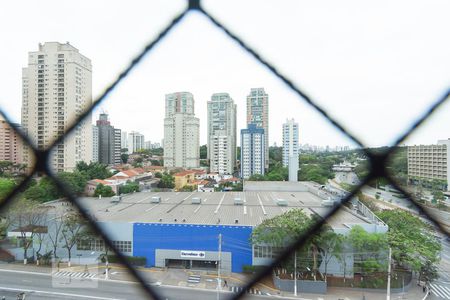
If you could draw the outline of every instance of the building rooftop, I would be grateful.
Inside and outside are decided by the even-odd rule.
[[[213,193],[193,192],[144,192],[125,195],[119,203],[111,203],[111,198],[82,198],[81,202],[96,219],[101,222],[120,222],[176,224],[240,225],[257,226],[266,219],[272,218],[292,209],[303,209],[307,215],[317,214],[323,216],[331,209],[322,205],[322,199],[308,191],[296,192],[287,192],[279,191],[273,192],[261,191],[253,192],[217,192]],[[369,220],[356,214],[344,206],[338,213],[329,220],[329,224],[334,228],[347,228],[354,224],[371,224]],[[161,203],[151,203],[151,199],[156,196],[161,197]],[[287,205],[282,207],[277,205],[278,199],[284,199]],[[201,204],[192,204],[192,198],[201,198]],[[235,197],[243,200],[242,205],[235,205]]]

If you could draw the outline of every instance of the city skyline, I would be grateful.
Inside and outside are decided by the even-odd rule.
[[[258,16],[248,13],[256,5],[249,0],[236,13],[243,17],[231,22],[231,28],[288,76],[339,121],[370,146],[388,145],[446,90],[448,83],[448,58],[449,44],[441,38],[450,22],[443,15],[448,3],[438,1],[426,6],[412,2],[391,3],[389,11],[380,3],[363,6],[354,0],[345,8],[330,1],[328,5],[292,3],[292,9],[282,10],[265,3],[258,4]],[[270,146],[274,142],[281,143],[281,133],[277,129],[286,118],[296,118],[303,129],[302,142],[317,145],[354,145],[302,102],[301,100],[233,43],[227,39],[200,16],[190,14],[182,26],[176,27],[155,50],[118,88],[100,107],[107,110],[119,128],[139,131],[154,140],[162,140],[163,106],[162,100],[166,92],[177,90],[188,90],[195,95],[200,119],[201,144],[206,144],[206,103],[212,94],[221,91],[229,93],[239,107],[237,128],[245,128],[242,108],[248,88],[263,85],[277,104],[271,111]],[[39,4],[31,4],[29,12],[14,3],[5,4],[0,24],[12,29],[4,33],[5,41],[14,41],[14,47],[1,49],[7,59],[4,64],[2,81],[6,87],[0,98],[0,105],[16,123],[20,119],[20,69],[26,62],[27,52],[43,41],[69,41],[93,61],[93,94],[95,98],[143,46],[144,41],[151,39],[174,14],[184,8],[185,2],[156,2],[143,5],[143,10],[133,13],[136,17],[120,25],[111,21],[128,13],[127,9],[115,3],[97,3],[88,11],[84,2],[76,7],[61,3],[61,8],[74,10],[73,16],[60,15],[50,8],[38,16],[32,13],[33,9],[50,6],[44,1]],[[448,117],[443,107],[407,144],[429,144],[448,136],[448,127],[442,125]],[[108,18],[95,14],[95,24],[81,24],[75,19],[80,15],[91,14],[98,7],[108,7]],[[204,3],[212,12],[226,18],[233,5]],[[276,33],[285,28],[298,28],[302,44]],[[31,21],[39,19],[34,27],[24,26],[14,16],[15,10]],[[318,23],[312,17],[317,10],[325,17]],[[149,126],[145,119],[151,113],[152,118],[157,126]],[[406,8],[410,11],[398,22],[397,15]],[[159,11],[153,18],[148,18],[145,11]],[[302,19],[288,16],[302,10]],[[279,20],[269,24],[259,21],[267,18]],[[54,22],[60,22],[65,26],[54,26]]]

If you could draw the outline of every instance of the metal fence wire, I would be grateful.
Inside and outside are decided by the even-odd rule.
[[[153,49],[187,14],[194,11],[203,15],[215,26],[221,30],[230,38],[280,80],[290,89],[298,95],[299,99],[306,102],[335,127],[362,148],[370,163],[369,174],[357,187],[342,200],[340,206],[335,206],[322,218],[310,228],[292,244],[287,247],[273,260],[271,264],[254,275],[240,291],[235,294],[231,299],[240,299],[244,297],[247,290],[272,273],[273,268],[289,257],[308,240],[310,236],[316,234],[329,218],[339,211],[340,207],[345,204],[359,192],[362,187],[374,179],[382,177],[386,178],[390,184],[403,193],[415,207],[449,237],[449,234],[437,220],[424,209],[411,194],[401,187],[387,171],[387,164],[395,148],[403,142],[439,108],[449,99],[450,88],[433,104],[423,114],[408,130],[399,136],[393,147],[383,153],[375,153],[369,149],[341,124],[331,117],[325,109],[320,106],[308,95],[260,55],[243,40],[227,28],[202,7],[200,0],[189,0],[186,9],[176,16],[172,20],[166,27],[161,30],[158,36],[147,44],[140,54],[133,59],[126,69],[121,72],[113,83],[106,87],[103,93],[94,101],[92,106],[81,114],[77,119],[65,132],[54,141],[52,145],[43,150],[37,149],[26,135],[19,130],[17,132],[35,155],[35,163],[30,174],[0,204],[0,210],[4,210],[27,185],[34,174],[47,175],[73,204],[77,207],[80,213],[89,223],[93,231],[104,239],[105,243],[117,256],[119,261],[128,269],[130,273],[140,284],[148,296],[154,299],[164,299],[155,288],[149,285],[141,274],[135,269],[124,255],[119,251],[108,236],[100,227],[79,201],[69,190],[61,180],[56,177],[49,167],[49,158],[52,151],[66,136],[74,130],[79,122],[90,116],[93,111],[118,85]],[[6,121],[14,128],[10,119],[0,110]]]

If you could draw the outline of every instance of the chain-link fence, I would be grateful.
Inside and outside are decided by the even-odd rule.
[[[422,214],[426,215],[433,223],[443,231],[447,233],[443,226],[418,203],[413,196],[397,183],[387,169],[388,163],[393,153],[395,147],[401,144],[438,109],[448,100],[450,91],[448,90],[430,107],[422,115],[412,126],[397,139],[393,147],[383,153],[376,153],[372,152],[343,126],[329,115],[326,109],[318,105],[316,101],[299,88],[294,82],[277,70],[275,66],[270,63],[236,34],[226,27],[201,6],[200,0],[189,0],[187,8],[178,15],[173,18],[169,25],[162,29],[157,37],[145,46],[142,52],[132,60],[128,67],[120,73],[115,81],[105,89],[103,93],[94,101],[92,106],[87,110],[66,130],[64,135],[59,136],[52,145],[44,150],[37,149],[26,135],[19,131],[17,132],[34,153],[35,161],[32,171],[6,199],[0,203],[0,210],[5,209],[24,188],[28,185],[34,174],[46,175],[54,181],[56,185],[78,209],[82,217],[88,220],[94,231],[104,239],[106,245],[115,252],[120,262],[126,266],[132,276],[138,281],[149,296],[155,299],[163,299],[155,288],[149,285],[141,274],[131,264],[127,258],[118,250],[116,246],[74,195],[70,193],[64,183],[54,175],[49,166],[50,153],[63,141],[66,135],[74,131],[78,123],[84,119],[89,117],[93,111],[109,94],[113,93],[118,85],[142,60],[145,56],[150,54],[157,44],[161,43],[174,27],[190,13],[194,11],[203,15],[210,21],[212,25],[218,28],[263,66],[280,80],[297,95],[300,101],[304,101],[308,104],[341,132],[363,149],[370,163],[369,175],[360,182],[358,186],[354,189],[342,200],[340,205],[330,209],[328,213],[311,227],[300,237],[294,243],[283,249],[271,264],[256,274],[247,282],[245,287],[235,294],[232,299],[239,299],[245,296],[246,290],[253,286],[272,273],[273,268],[290,256],[307,241],[309,237],[317,233],[330,217],[337,213],[343,205],[355,196],[362,187],[375,179],[382,177],[386,178],[390,184],[405,195],[418,210]],[[6,121],[11,124],[10,120],[5,116]]]

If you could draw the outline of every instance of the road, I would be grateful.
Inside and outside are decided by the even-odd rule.
[[[0,270],[0,297],[5,296],[7,300],[16,300],[17,294],[24,291],[26,295],[26,300],[41,299],[88,300],[124,300],[149,299],[139,288],[139,284],[129,282],[115,281],[95,280],[97,287],[93,288],[71,287],[70,284],[62,287],[56,288],[52,286],[52,278],[49,274],[45,274],[29,272]],[[158,286],[157,289],[164,298],[171,300],[175,299],[190,300],[217,299],[217,292],[213,290],[206,290],[190,288],[183,288],[171,286]],[[268,299],[267,296],[252,295],[250,293],[245,299]],[[227,299],[233,294],[229,292],[222,292],[219,299]],[[277,299],[283,299],[278,296]],[[91,284],[91,281],[86,284]]]
[[[438,272],[439,278],[431,284],[431,293],[429,299],[438,300],[446,299],[450,300],[450,242],[445,235],[439,235],[440,237],[442,247],[441,256],[441,260],[438,266]]]

